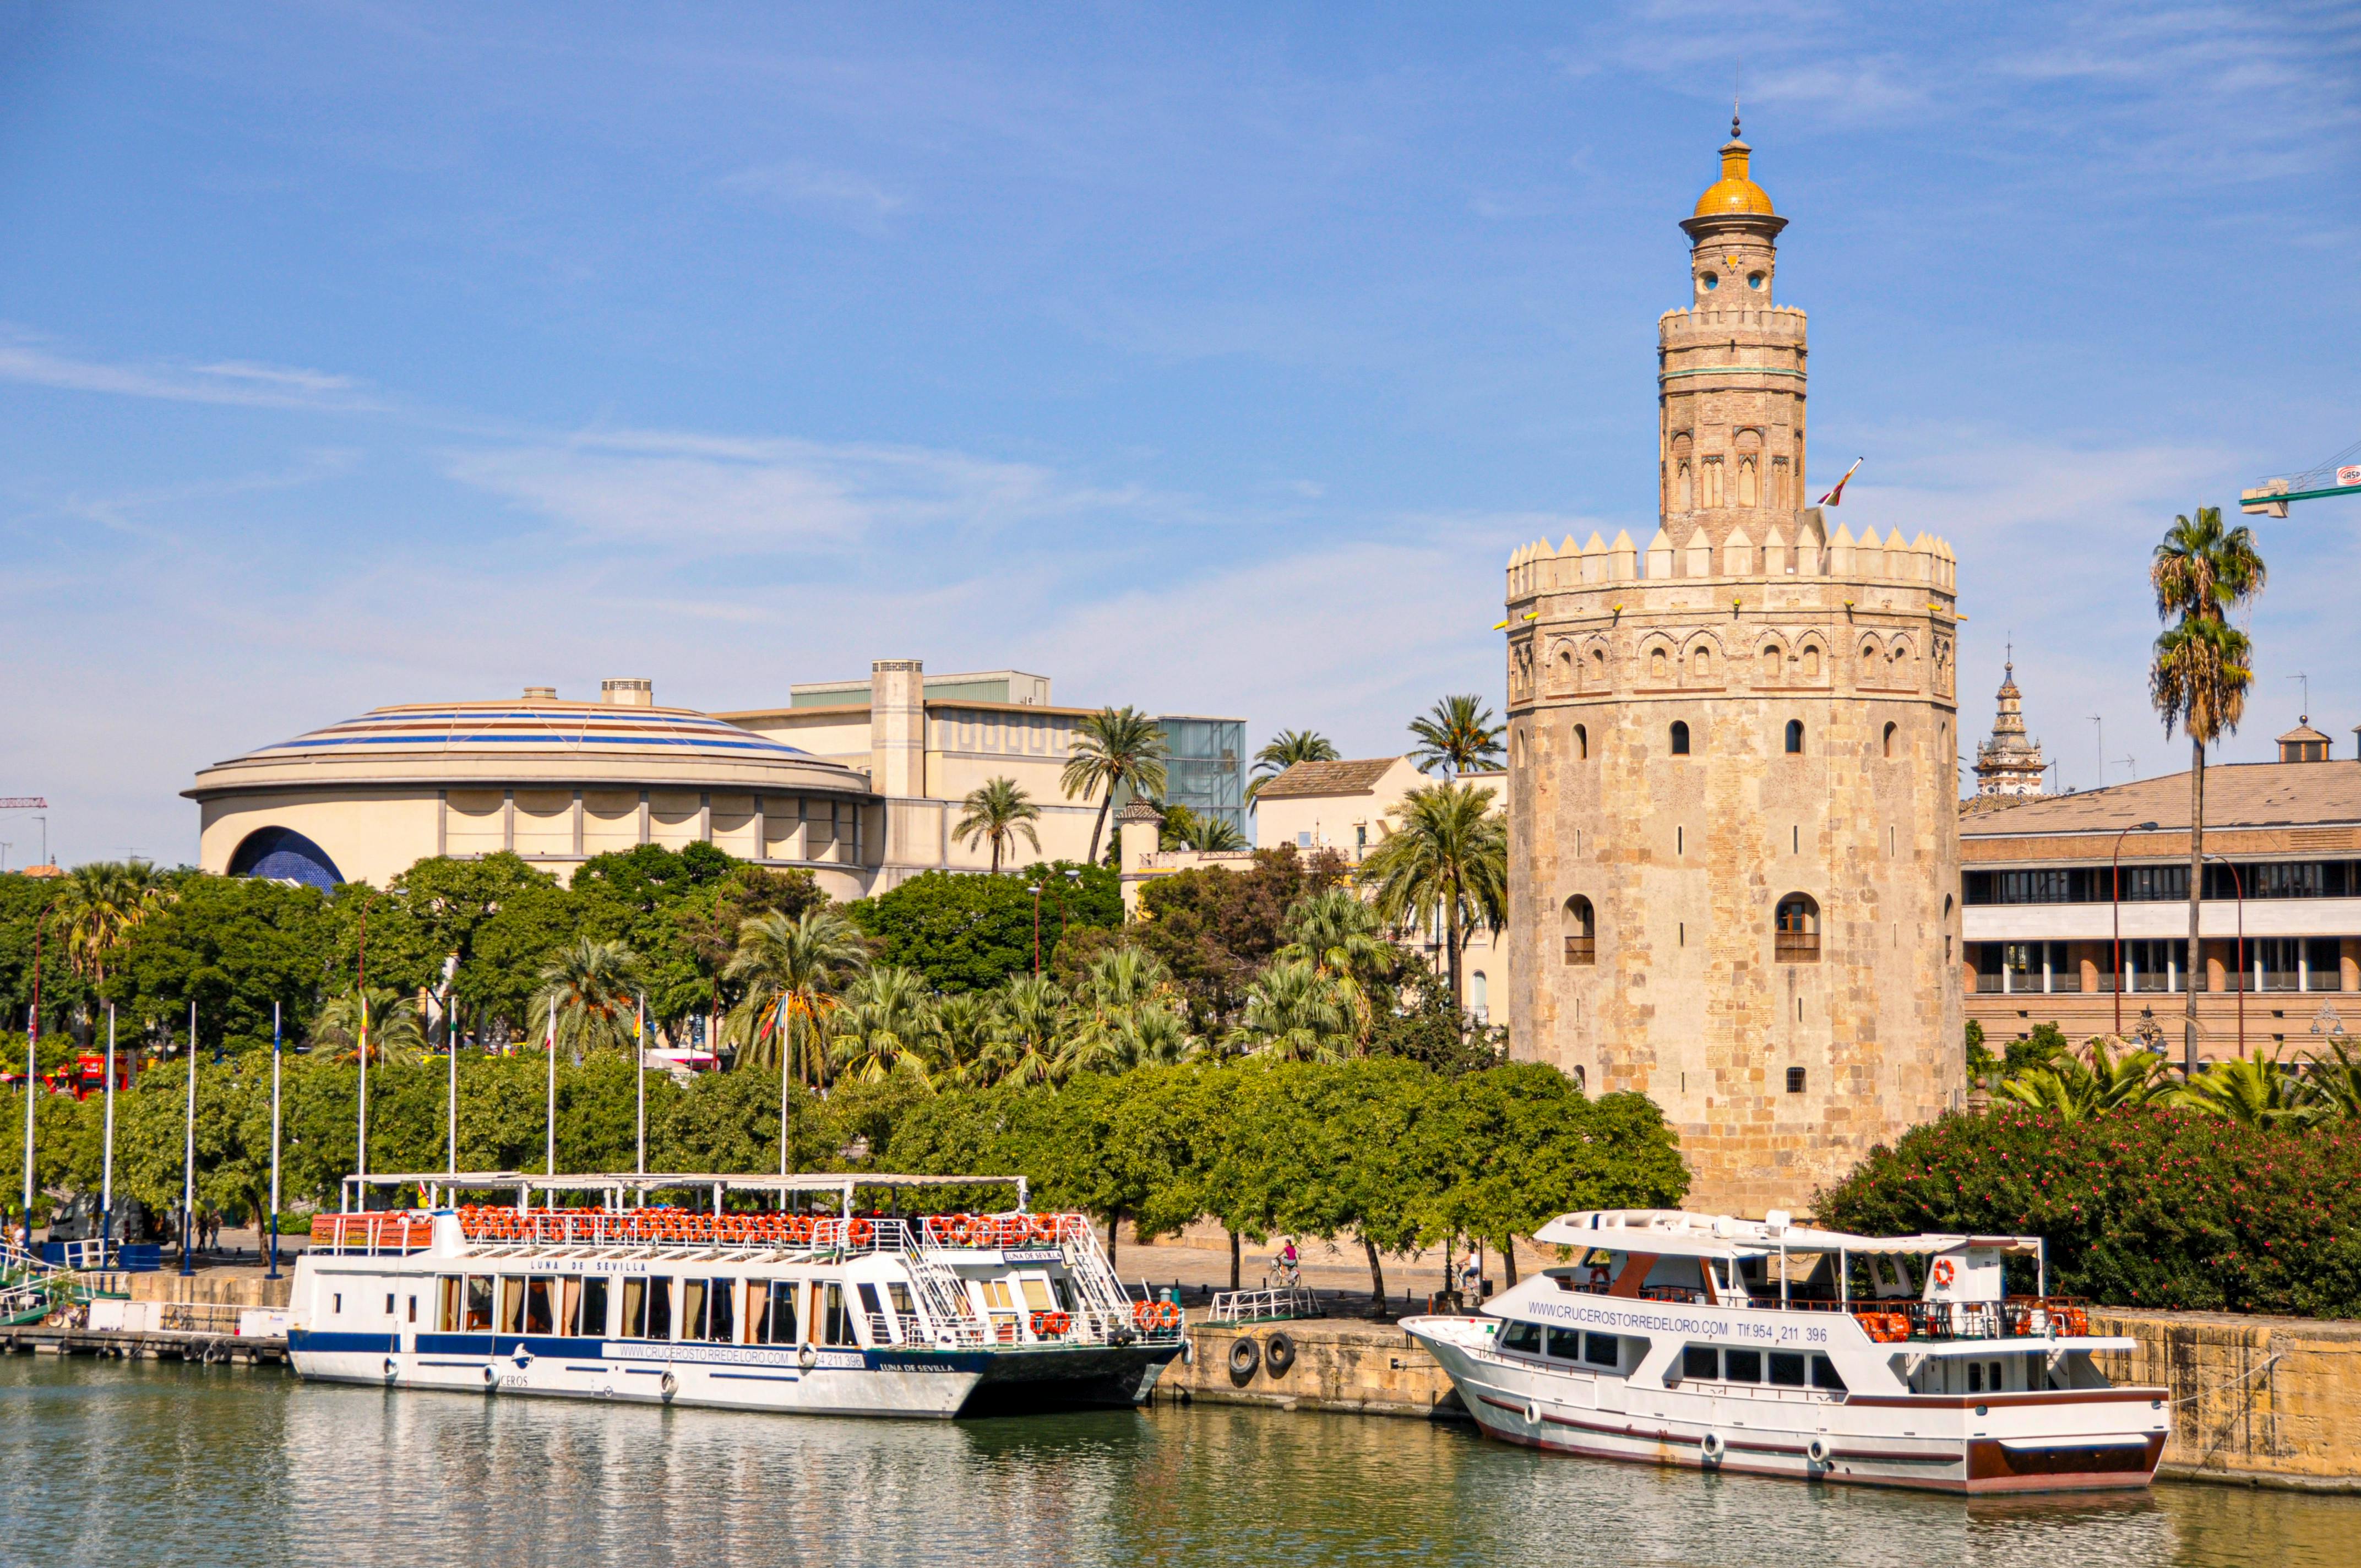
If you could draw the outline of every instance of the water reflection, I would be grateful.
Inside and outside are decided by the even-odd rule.
[[[1835,1566],[2350,1563],[2361,1501],[2180,1486],[2118,1500],[1979,1502],[1593,1464],[1483,1443],[1467,1431],[1404,1421],[1196,1408],[944,1424],[831,1420],[319,1387],[232,1371],[11,1357],[0,1363],[0,1459],[21,1482],[0,1494],[0,1549],[9,1563],[533,1564],[598,1563],[1194,1564],[1361,1563]]]

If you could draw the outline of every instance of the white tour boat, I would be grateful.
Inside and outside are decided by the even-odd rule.
[[[1126,1294],[1083,1215],[1027,1212],[1023,1178],[664,1175],[532,1176],[503,1172],[353,1179],[346,1190],[416,1186],[427,1209],[321,1215],[293,1273],[290,1361],[303,1377],[402,1387],[575,1397],[779,1411],[937,1418],[1138,1402],[1182,1345],[1180,1309]],[[994,1213],[862,1214],[855,1192],[914,1193],[1012,1184],[1016,1207]],[[696,1194],[695,1207],[651,1206],[658,1193]],[[458,1193],[507,1193],[500,1204],[461,1205]],[[566,1198],[596,1198],[596,1207],[559,1207]],[[764,1206],[731,1209],[731,1193]],[[834,1212],[806,1212],[820,1198]]]
[[[2166,1388],[2111,1386],[2092,1354],[2133,1350],[2132,1339],[2092,1335],[2082,1303],[2047,1295],[2046,1255],[2039,1237],[1936,1235],[1869,1237],[1793,1225],[1776,1211],[1761,1223],[1665,1210],[1569,1213],[1540,1230],[1535,1239],[1570,1249],[1571,1262],[1550,1267],[1485,1304],[1482,1316],[1409,1318],[1401,1325],[1434,1354],[1484,1432],[1510,1442],[1604,1458],[1832,1481],[1980,1493],[2137,1487],[2151,1482],[2169,1427]],[[2037,1293],[2006,1295],[2004,1260],[2031,1259]]]

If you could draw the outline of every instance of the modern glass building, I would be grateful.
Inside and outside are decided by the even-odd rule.
[[[1185,806],[1196,817],[1227,822],[1249,843],[1253,838],[1247,823],[1245,793],[1245,723],[1243,719],[1162,714],[1155,718],[1168,742],[1166,803]]]

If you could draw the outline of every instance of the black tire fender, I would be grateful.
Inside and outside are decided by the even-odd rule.
[[[1228,1367],[1234,1379],[1242,1383],[1253,1376],[1262,1360],[1261,1350],[1251,1336],[1242,1334],[1234,1339],[1228,1356]]]
[[[1297,1350],[1290,1335],[1281,1331],[1269,1333],[1263,1342],[1262,1352],[1265,1364],[1273,1376],[1284,1376],[1291,1367],[1297,1357]]]

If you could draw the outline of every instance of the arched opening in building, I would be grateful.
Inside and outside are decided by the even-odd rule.
[[[1484,970],[1473,970],[1468,977],[1468,1009],[1478,1024],[1488,1022],[1488,981]]]
[[[1562,917],[1565,964],[1570,966],[1595,964],[1596,952],[1595,912],[1590,900],[1578,894],[1567,897],[1563,907]]]
[[[1578,724],[1574,727],[1573,736],[1576,746],[1577,760],[1587,760],[1587,727]]]
[[[1895,722],[1889,722],[1884,725],[1883,732],[1883,755],[1889,760],[1894,756],[1894,740],[1897,728]]]
[[[1784,729],[1784,751],[1786,754],[1795,755],[1803,753],[1805,730],[1802,721],[1791,718],[1786,724]]]
[[[328,891],[346,880],[325,851],[303,835],[283,828],[271,827],[256,829],[242,841],[232,855],[227,874],[293,882]]]
[[[1820,915],[1817,902],[1806,894],[1794,893],[1782,897],[1776,905],[1774,933],[1774,960],[1784,962],[1816,962],[1820,955]]]
[[[1689,728],[1686,721],[1675,720],[1670,727],[1670,751],[1672,755],[1688,755],[1691,751],[1691,740]]]

